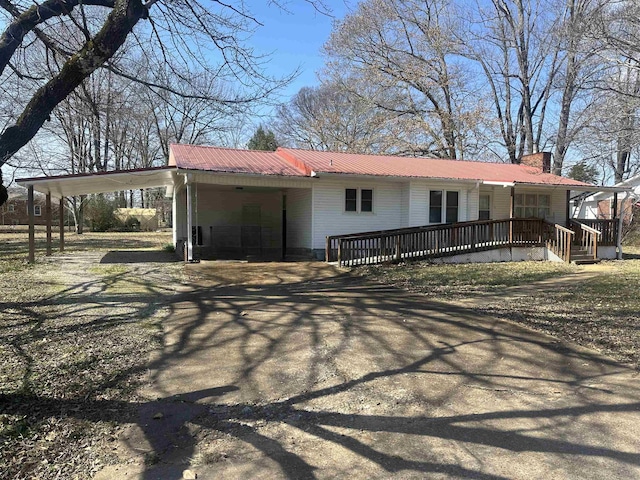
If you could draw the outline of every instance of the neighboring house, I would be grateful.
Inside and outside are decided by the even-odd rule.
[[[458,231],[452,232],[447,225],[465,225],[459,222],[480,222],[487,241],[479,245],[474,236],[472,248],[478,250],[497,245],[498,237],[508,247],[531,238],[538,244],[551,235],[549,228],[570,226],[569,197],[571,191],[597,191],[601,188],[549,173],[550,153],[538,153],[522,158],[522,165],[313,151],[279,148],[275,152],[255,151],[186,145],[171,145],[168,167],[83,175],[18,180],[21,185],[32,185],[36,190],[61,196],[162,186],[167,186],[167,196],[173,198],[173,223],[174,243],[178,252],[185,252],[188,259],[248,255],[280,257],[285,254],[305,254],[322,258],[334,249],[328,237],[371,231],[417,227],[446,231],[447,240],[438,242],[439,248],[471,239]],[[614,256],[611,237],[608,242],[613,251],[599,250],[599,256]],[[535,219],[514,222],[508,219]]]
[[[0,225],[27,225],[29,222],[29,217],[27,197],[27,189],[20,187],[11,187],[8,189],[9,197],[6,203],[0,207]],[[40,193],[35,193],[34,198],[34,225],[46,225],[45,210],[45,196]],[[57,218],[58,206],[52,203],[52,213],[57,225]]]
[[[595,219],[611,219],[624,212],[625,221],[631,221],[632,206],[640,201],[640,174],[614,185],[622,189],[628,189],[628,196],[626,193],[600,192],[589,195],[584,194],[575,196],[577,197],[574,201],[574,218]]]

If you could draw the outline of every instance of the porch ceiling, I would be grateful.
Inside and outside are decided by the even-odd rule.
[[[144,169],[85,174],[32,178],[15,180],[20,185],[26,187],[33,185],[34,190],[45,194],[48,193],[57,198],[68,196],[103,193],[125,190],[129,190],[159,187],[173,186],[177,171],[177,167],[158,167]]]

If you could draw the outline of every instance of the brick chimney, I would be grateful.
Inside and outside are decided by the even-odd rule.
[[[543,173],[551,173],[551,152],[538,152],[531,154],[523,155],[521,159],[521,164],[532,167],[537,169]]]

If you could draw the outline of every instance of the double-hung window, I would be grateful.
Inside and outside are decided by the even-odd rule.
[[[446,223],[454,223],[458,221],[459,201],[459,192],[455,191],[431,190],[429,193],[429,224]]]
[[[345,191],[345,211],[348,212],[373,213],[373,189],[347,188]]]
[[[41,216],[41,206],[39,205],[34,205],[34,216]]]
[[[491,196],[488,194],[479,194],[479,205],[478,214],[479,220],[490,220],[491,216]]]

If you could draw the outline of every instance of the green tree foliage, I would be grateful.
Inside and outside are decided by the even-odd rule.
[[[597,184],[599,175],[596,167],[585,162],[580,162],[573,165],[570,169],[568,175],[572,179],[587,183]]]
[[[253,150],[274,151],[277,149],[278,145],[275,135],[272,130],[265,130],[261,124],[249,141],[247,145],[247,149]]]

